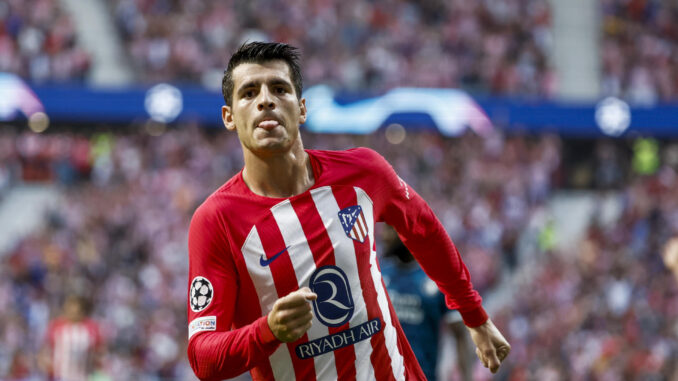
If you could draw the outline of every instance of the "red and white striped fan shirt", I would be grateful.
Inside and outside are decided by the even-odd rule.
[[[103,344],[98,324],[91,319],[75,322],[60,318],[50,322],[47,332],[47,342],[51,350],[52,376],[55,380],[66,381],[86,381],[94,370],[95,353]]]
[[[378,265],[373,224],[383,221],[394,227],[429,277],[435,281],[446,296],[448,306],[461,312],[467,326],[478,326],[488,320],[479,295],[472,287],[469,274],[449,236],[424,200],[397,176],[385,159],[371,149],[359,148],[345,151],[308,150],[315,179],[314,185],[304,193],[288,198],[272,198],[259,196],[250,191],[239,173],[210,196],[194,213],[189,232],[190,271],[188,308],[189,336],[188,356],[193,369],[201,379],[220,379],[232,377],[249,370],[255,380],[390,380],[425,379],[399,324],[386,292]],[[277,299],[305,285],[319,295],[313,303],[313,325],[303,337],[292,343],[281,344],[272,334],[265,318]]]

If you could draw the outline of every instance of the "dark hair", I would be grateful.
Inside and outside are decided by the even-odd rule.
[[[243,44],[231,57],[222,80],[222,92],[226,104],[231,106],[234,88],[232,73],[236,66],[243,63],[261,63],[276,60],[282,60],[286,62],[289,68],[290,76],[294,86],[297,98],[301,98],[302,88],[302,76],[299,61],[299,54],[297,48],[287,44],[281,43],[252,42]]]

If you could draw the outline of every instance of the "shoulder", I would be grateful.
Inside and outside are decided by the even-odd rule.
[[[100,326],[99,322],[91,318],[88,318],[83,321],[83,325],[91,332],[95,333],[95,334],[99,333],[100,327]]]
[[[211,216],[218,213],[221,210],[228,209],[229,206],[237,203],[238,195],[241,193],[238,185],[241,180],[240,177],[241,173],[239,172],[232,177],[225,183],[208,196],[198,207],[193,216],[206,217]]]
[[[390,168],[390,165],[383,156],[371,148],[363,147],[358,147],[340,151],[322,150],[308,150],[309,154],[316,158],[325,166],[333,167],[342,165],[353,168],[358,168],[369,171],[382,171]]]
[[[338,160],[354,158],[368,158],[377,156],[381,157],[377,152],[370,148],[364,147],[357,147],[344,150],[321,150],[311,149],[305,150],[314,156],[320,159],[334,160]]]
[[[239,197],[238,184],[240,173],[238,173],[207,197],[197,208],[193,214],[191,221],[191,227],[198,225],[218,226],[218,222],[227,211],[232,210],[239,205],[238,198]]]
[[[49,322],[48,327],[48,331],[53,332],[64,326],[65,322],[66,322],[65,319],[61,318],[62,317],[57,317]]]

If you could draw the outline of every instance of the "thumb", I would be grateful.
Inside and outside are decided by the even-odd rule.
[[[317,299],[317,294],[312,292],[309,287],[303,287],[299,289],[300,294],[304,296],[307,300],[313,300]]]

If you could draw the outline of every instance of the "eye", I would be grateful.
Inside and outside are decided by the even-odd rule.
[[[252,98],[254,96],[254,92],[253,90],[249,90],[245,92],[244,95],[245,98]]]
[[[281,87],[276,87],[275,90],[276,93],[279,94],[284,94],[286,92],[285,88]]]

